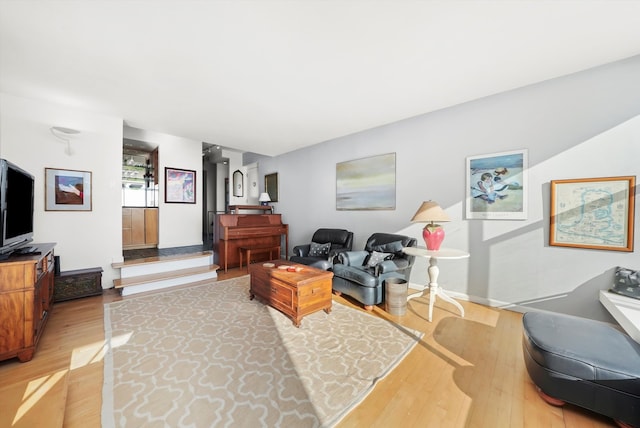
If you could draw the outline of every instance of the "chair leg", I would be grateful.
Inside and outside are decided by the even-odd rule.
[[[548,395],[541,390],[541,389],[537,387],[537,391],[540,397],[546,402],[551,405],[556,406],[564,406],[565,402],[559,399],[557,399]]]
[[[364,309],[367,311],[371,312],[372,311],[374,306],[372,305],[364,305]]]
[[[618,420],[614,420],[614,421],[618,427],[623,428],[634,428],[633,426],[626,423],[622,421]]]

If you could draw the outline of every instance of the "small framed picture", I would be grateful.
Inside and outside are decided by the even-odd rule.
[[[569,247],[632,252],[634,240],[635,176],[555,180],[551,180],[550,228],[549,245]]]
[[[513,151],[468,157],[466,164],[466,219],[505,220],[527,220],[527,171],[528,165],[527,156],[529,152],[525,149]]]
[[[278,173],[271,173],[264,176],[265,184],[265,191],[269,194],[270,202],[278,202]]]
[[[92,211],[92,199],[91,184],[92,173],[87,171],[68,170],[48,168],[45,168],[45,211]]]
[[[165,167],[165,203],[187,203],[196,204],[196,171]]]

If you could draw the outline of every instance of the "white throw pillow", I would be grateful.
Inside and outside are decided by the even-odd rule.
[[[372,267],[374,267],[391,256],[391,253],[384,253],[373,251],[369,256],[367,262],[367,266]]]

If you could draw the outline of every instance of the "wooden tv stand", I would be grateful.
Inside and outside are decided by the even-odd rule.
[[[30,243],[29,246],[37,248],[38,254],[12,256],[4,261],[0,262],[0,360],[16,357],[23,363],[32,359],[46,324],[53,302],[54,280],[54,243]]]

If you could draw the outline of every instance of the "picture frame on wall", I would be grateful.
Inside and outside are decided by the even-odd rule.
[[[279,198],[278,189],[278,173],[272,173],[270,174],[266,174],[264,180],[265,178],[265,191],[269,194],[270,202],[278,202],[278,196]]]
[[[88,171],[69,170],[63,169],[45,168],[45,211],[92,211],[92,173]]]
[[[395,210],[396,198],[396,153],[389,153],[370,157],[342,162],[336,164],[336,210]]]
[[[552,180],[550,187],[551,202],[550,207],[550,226],[549,245],[567,247],[632,252],[634,239],[635,191],[635,176],[619,176],[615,177]]]
[[[490,219],[527,220],[528,189],[527,184],[528,153],[527,149],[466,157],[466,196],[465,213],[467,219]]]
[[[196,171],[169,167],[165,167],[165,203],[177,203],[196,204]]]

